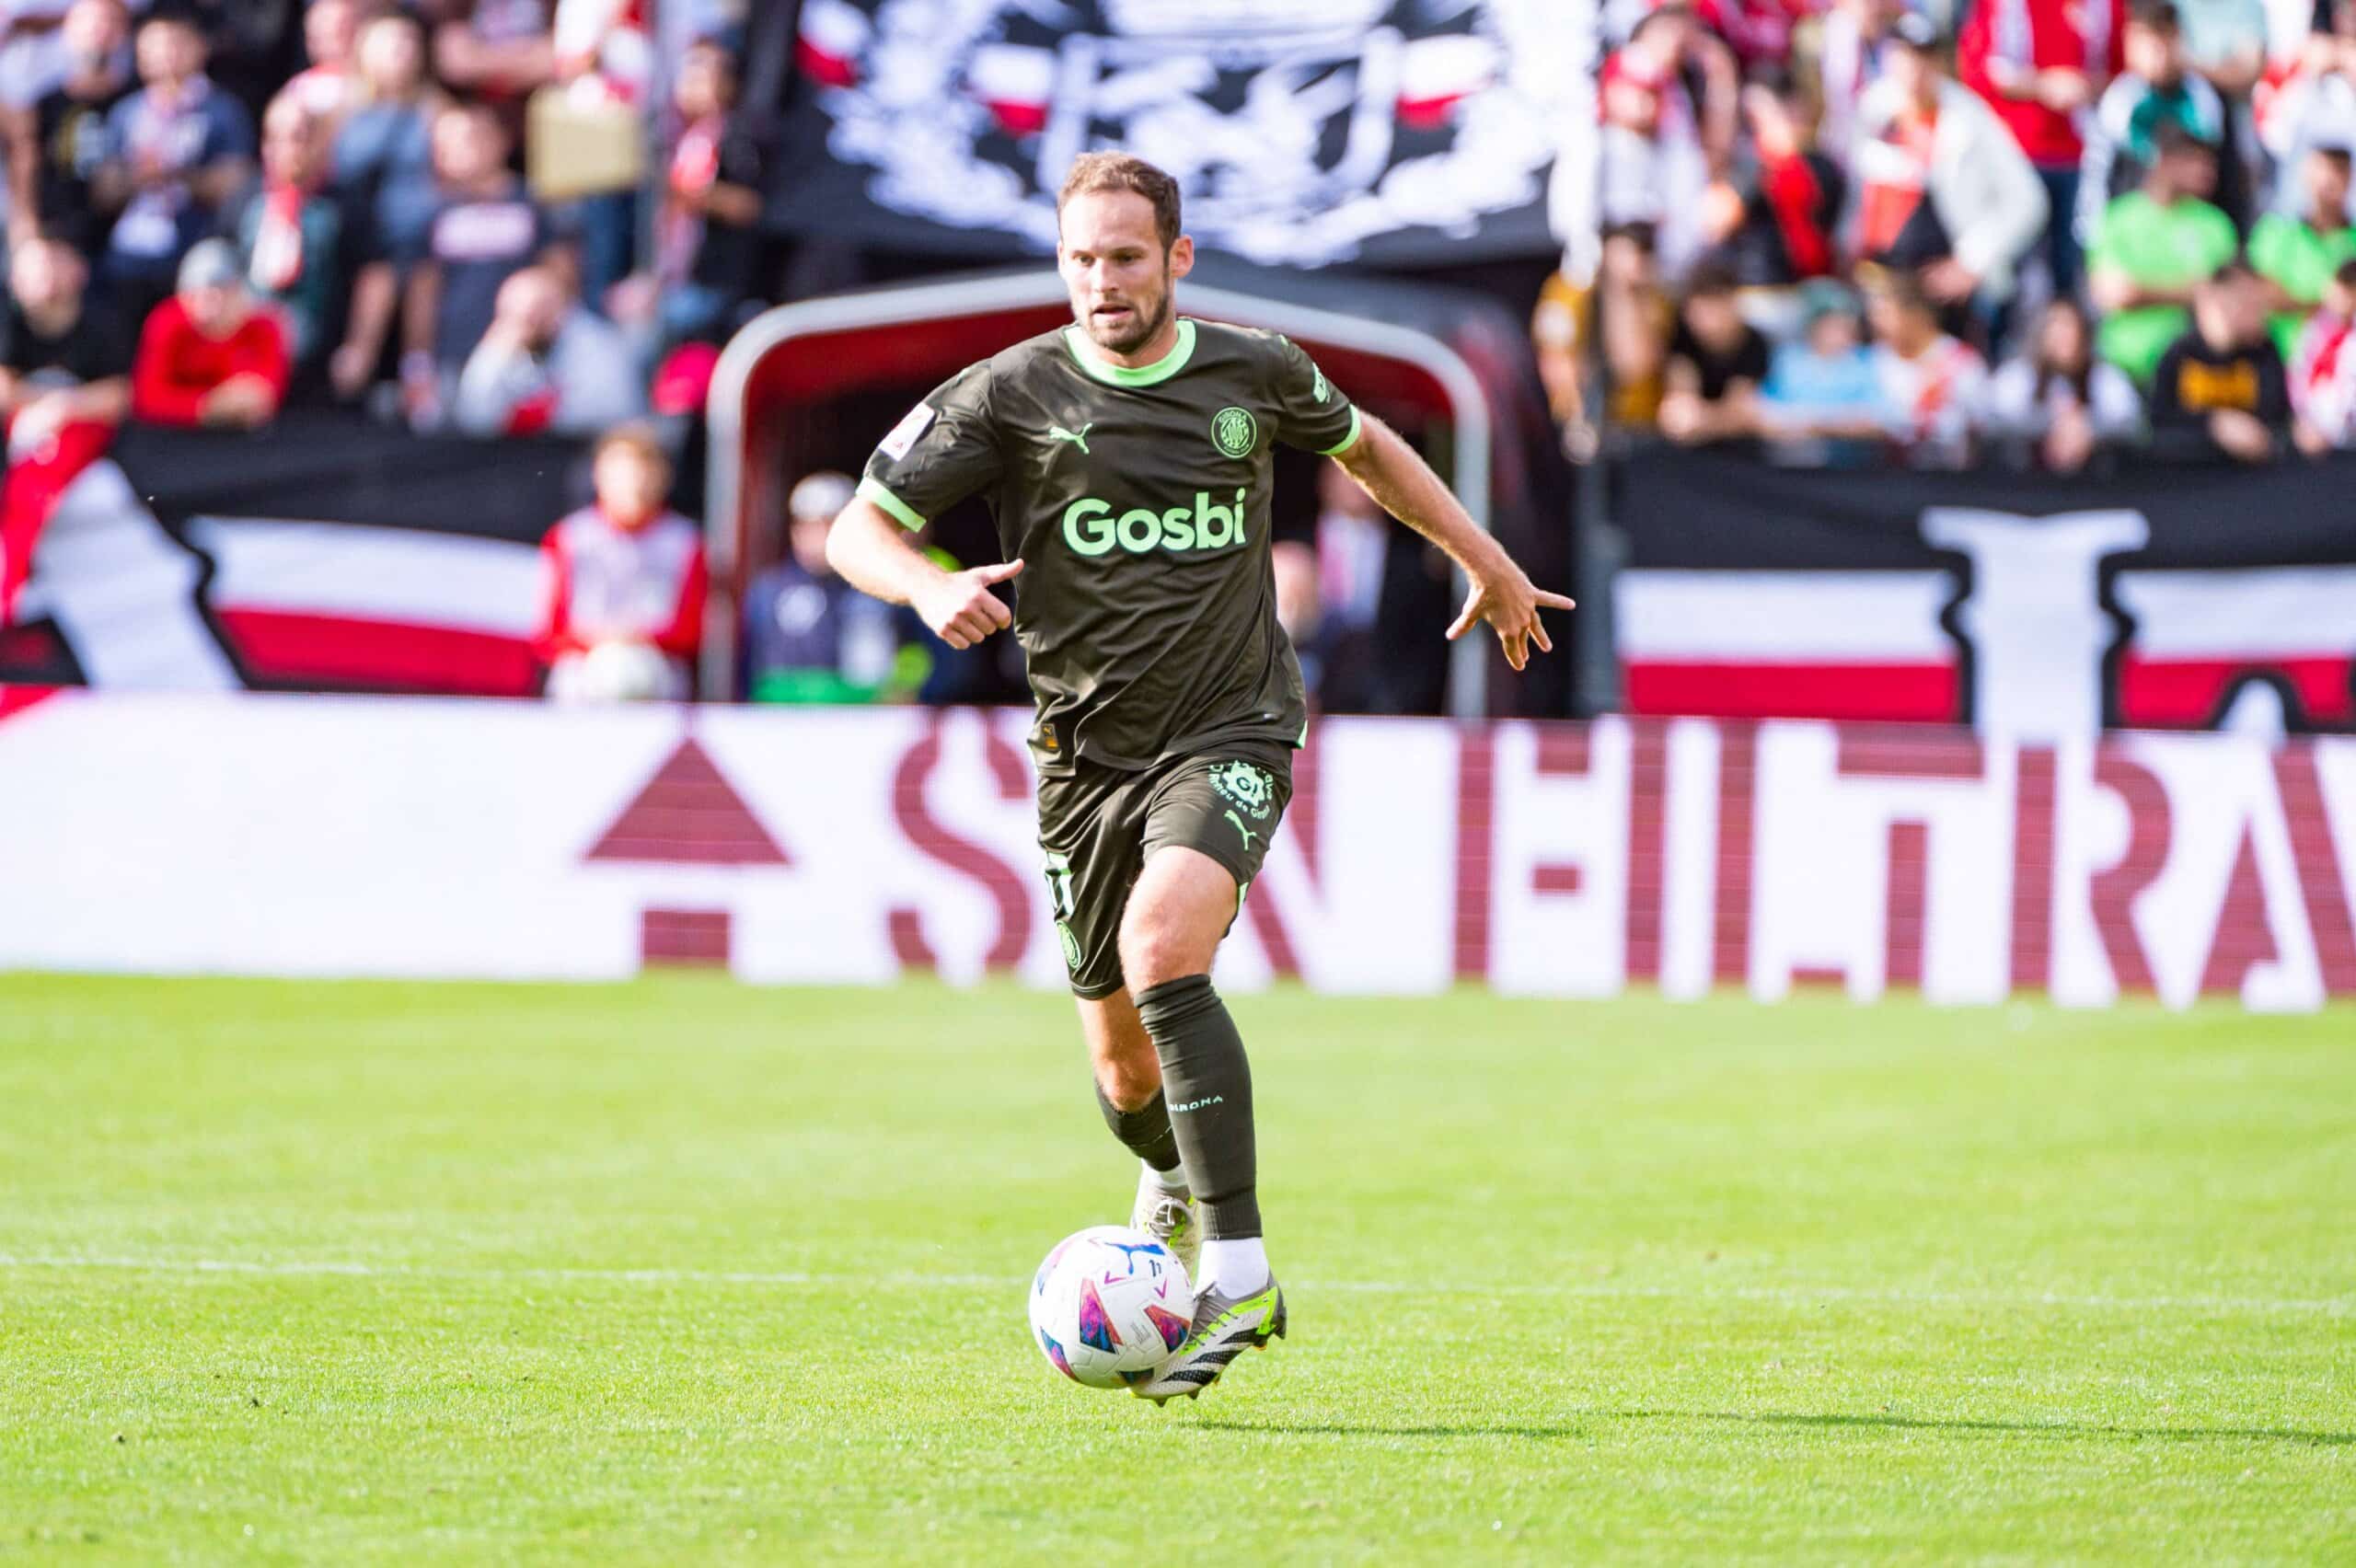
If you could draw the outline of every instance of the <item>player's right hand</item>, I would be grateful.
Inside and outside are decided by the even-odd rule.
[[[1011,626],[1012,615],[1003,601],[991,592],[991,585],[1015,578],[1023,569],[1023,562],[1019,559],[1003,564],[977,567],[942,576],[913,604],[926,625],[953,649],[964,650],[976,645],[995,631]]]

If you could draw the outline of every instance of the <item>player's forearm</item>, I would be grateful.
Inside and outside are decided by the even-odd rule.
[[[864,497],[854,499],[837,517],[827,536],[826,559],[834,570],[853,586],[871,596],[893,605],[912,605],[921,591],[945,576],[940,568],[910,544],[907,532]]]
[[[1503,559],[1503,551],[1492,537],[1476,525],[1456,497],[1406,442],[1380,420],[1364,415],[1361,440],[1337,460],[1384,510],[1441,548],[1458,566],[1477,576]]]

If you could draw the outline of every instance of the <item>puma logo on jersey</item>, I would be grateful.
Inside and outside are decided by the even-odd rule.
[[[1235,811],[1230,809],[1224,812],[1225,818],[1234,824],[1242,837],[1247,851],[1252,848],[1253,841],[1258,836],[1253,830],[1248,827]]]
[[[1083,455],[1088,455],[1087,434],[1093,425],[1091,421],[1081,426],[1078,432],[1069,431],[1057,424],[1050,424],[1047,433],[1051,439],[1068,442],[1078,446]]]

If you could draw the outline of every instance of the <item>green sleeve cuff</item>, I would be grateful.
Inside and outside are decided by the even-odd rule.
[[[1342,439],[1334,445],[1321,450],[1320,455],[1336,456],[1347,451],[1357,443],[1361,434],[1361,416],[1357,407],[1353,404],[1350,409],[1350,421],[1347,432]]]
[[[855,492],[876,506],[909,530],[922,530],[929,521],[910,508],[881,482],[871,476],[862,478]],[[1353,440],[1356,433],[1354,409]]]

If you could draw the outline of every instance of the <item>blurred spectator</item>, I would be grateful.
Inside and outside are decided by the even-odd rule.
[[[0,104],[11,110],[27,107],[50,92],[64,79],[67,67],[60,29],[68,0],[6,0],[0,6]]]
[[[251,182],[255,137],[245,106],[213,84],[205,74],[206,43],[194,22],[180,15],[151,15],[137,29],[135,53],[143,88],[117,104],[109,118],[110,157],[92,179],[93,193],[102,207],[121,210],[110,233],[103,273],[125,306],[138,315],[170,291],[181,259],[194,244],[215,227],[222,211]]]
[[[608,433],[597,444],[594,467],[595,503],[559,521],[542,541],[548,574],[547,601],[536,648],[549,669],[546,694],[553,700],[679,699],[691,691],[691,662],[699,647],[707,584],[699,529],[667,507],[672,478],[670,461],[650,431],[627,425]]]
[[[654,63],[649,24],[654,7],[644,0],[554,0],[551,31],[555,83],[530,93],[526,114],[532,187],[574,237],[583,295],[603,309],[611,289],[628,278],[637,261],[641,202]]]
[[[458,377],[452,406],[453,421],[462,432],[479,436],[555,433],[581,436],[646,414],[642,372],[620,330],[582,306],[562,271],[536,265],[509,276],[498,292],[494,318]]]
[[[1881,74],[1883,53],[1888,44],[1889,29],[1905,9],[1900,0],[1833,0],[1821,27],[1818,55],[1819,144],[1845,167],[1853,169],[1859,129],[1859,110],[1865,93]]]
[[[2254,97],[2263,98],[2270,86],[2278,86],[2293,73],[2301,54],[2316,31],[2328,27],[2328,14],[2334,7],[2334,0],[2263,0],[2268,17],[2268,71]]]
[[[1390,549],[1396,529],[1378,502],[1336,463],[1320,465],[1312,559],[1315,567],[1316,597],[1322,617],[1342,631],[1371,631],[1380,612]]]
[[[1784,68],[1790,61],[1796,25],[1820,8],[1818,0],[1696,0],[1696,17],[1703,26],[1730,47],[1746,73]]]
[[[557,78],[557,61],[551,29],[552,16],[545,0],[447,0],[428,9],[437,17],[432,42],[436,76],[454,88],[502,99],[519,99]]]
[[[2228,458],[2244,463],[2269,462],[2278,453],[2292,418],[2286,371],[2267,330],[2266,295],[2261,281],[2245,263],[2228,262],[2197,288],[2194,296],[2191,328],[2162,356],[2154,379],[2151,407],[2155,447],[2175,457]]]
[[[370,214],[378,246],[394,256],[412,256],[422,250],[437,201],[433,151],[434,118],[445,102],[426,76],[423,35],[415,18],[399,12],[374,16],[361,29],[356,48],[357,100],[335,135],[332,175],[339,190]]]
[[[146,16],[175,9],[193,18],[206,42],[209,73],[215,85],[246,108],[250,115],[283,87],[298,58],[290,47],[298,29],[289,25],[298,17],[306,0],[133,0],[134,7]]]
[[[2076,225],[2080,243],[2091,250],[2109,204],[2143,180],[2157,154],[2156,137],[2163,127],[2173,126],[2215,151],[2225,147],[2228,124],[2225,104],[2214,87],[2187,67],[2177,8],[2166,0],[2138,0],[2130,12],[2125,42],[2125,71],[2104,91],[2084,133],[2085,145],[2077,196]],[[2218,195],[2218,170],[2212,167],[2207,187],[2197,193],[2204,199]]]
[[[2230,102],[2246,100],[2262,75],[2267,63],[2269,23],[2264,0],[2176,0],[2181,19],[2185,54],[2188,62]]]
[[[2356,259],[2341,262],[2324,291],[2320,309],[2306,322],[2289,368],[2289,387],[2299,445],[2311,454],[2356,447]]]
[[[1984,101],[1946,75],[1938,61],[1939,34],[1926,17],[1910,13],[1895,22],[1882,77],[1868,93],[1860,113],[1862,133],[1854,165],[1862,192],[1856,251],[1863,259],[1918,274],[1932,301],[1958,313],[1979,294],[1992,304],[2010,299],[2015,265],[2042,232],[2048,210],[2045,190],[2013,135]]]
[[[1761,396],[1761,423],[1773,443],[1775,460],[1793,466],[1856,467],[1874,459],[1885,432],[1881,385],[1873,357],[1864,343],[1860,306],[1845,284],[1819,279],[1805,289],[1799,337],[1776,348]]]
[[[340,285],[339,263],[343,243],[341,207],[323,190],[328,169],[327,123],[291,90],[273,100],[262,120],[261,184],[246,201],[233,229],[252,291],[279,308],[289,334],[291,356],[298,365],[310,365],[325,342],[327,321]]]
[[[1446,595],[1446,562],[1421,541],[1392,525],[1380,506],[1337,463],[1324,463],[1318,468],[1318,509],[1311,540],[1276,545],[1277,611],[1299,653],[1309,689],[1322,709],[1330,712],[1403,712],[1419,709],[1421,673],[1398,655],[1400,630],[1432,613],[1422,601],[1434,591]]]
[[[1703,444],[1744,439],[1757,433],[1756,394],[1770,367],[1766,340],[1743,318],[1734,277],[1721,268],[1698,268],[1691,282],[1668,352],[1659,421],[1661,432],[1680,444]]]
[[[1808,105],[1786,77],[1774,86],[1756,85],[1744,88],[1741,100],[1751,131],[1756,179],[1727,220],[1712,226],[1710,258],[1727,265],[1746,287],[1781,287],[1830,273],[1835,268],[1839,224],[1847,202],[1848,180],[1840,165],[1810,144]]]
[[[745,605],[745,687],[752,701],[782,703],[840,703],[869,702],[910,695],[925,666],[924,647],[903,634],[910,630],[902,613],[855,590],[836,573],[826,559],[826,535],[854,492],[851,479],[839,473],[822,470],[797,482],[788,499],[788,554],[753,580]]]
[[[1318,551],[1299,540],[1279,539],[1271,546],[1271,572],[1276,617],[1295,652],[1306,693],[1312,702],[1318,699],[1323,681],[1328,637],[1320,594]]]
[[[2126,13],[2121,0],[1983,0],[1969,8],[1958,38],[1958,77],[1992,105],[2027,155],[2047,191],[2049,216],[2045,230],[2045,258],[2058,295],[2076,292],[2081,254],[2073,223],[2085,143],[2077,128],[2098,96],[2125,65]]]
[[[2339,0],[2328,27],[2318,26],[2303,49],[2296,70],[2271,97],[2258,122],[2261,143],[2276,166],[2276,182],[2271,204],[2276,211],[2299,213],[2310,203],[2301,178],[2311,150],[2319,147],[2356,148],[2356,0]],[[2356,219],[2356,206],[2347,215]]]
[[[2236,253],[2238,244],[2232,222],[2204,198],[2214,184],[2214,149],[2172,121],[2154,131],[2153,154],[2141,188],[2110,202],[2094,234],[2088,255],[2090,297],[2106,315],[2098,332],[2101,357],[2127,372],[2139,385],[2149,386],[2161,357],[2186,329],[2189,306],[2199,283]]]
[[[1565,451],[1582,462],[1596,451],[1596,432],[1588,407],[1586,384],[1593,357],[1606,390],[1602,413],[1617,428],[1640,429],[1653,427],[1658,416],[1667,347],[1676,321],[1676,306],[1659,281],[1649,225],[1623,225],[1605,229],[1593,288],[1579,288],[1559,271],[1543,286],[1531,327],[1537,362],[1553,415],[1563,430]],[[1598,340],[1592,357],[1586,346],[1590,330]]]
[[[355,54],[362,16],[359,0],[309,0],[303,15],[303,37],[309,65],[288,81],[284,91],[293,95],[321,125],[325,134],[330,138],[345,115],[360,102],[362,85]]]
[[[434,122],[448,103],[425,76],[424,38],[419,23],[407,14],[390,13],[373,17],[360,30],[356,47],[358,100],[337,133],[333,152],[333,183],[348,213],[365,215],[370,255],[353,277],[346,337],[329,363],[330,382],[338,397],[354,398],[375,376],[398,305],[402,271],[425,252],[440,197],[433,164]]]
[[[284,398],[292,371],[286,334],[275,311],[260,304],[248,291],[234,248],[224,239],[208,239],[192,248],[179,268],[177,293],[155,308],[142,334],[133,375],[133,411],[141,421],[162,425],[254,429],[274,418]]]
[[[87,266],[77,252],[59,240],[36,236],[15,248],[8,271],[10,299],[0,320],[0,401],[11,421],[41,409],[32,425],[52,427],[70,420],[117,423],[128,412],[133,342],[128,328],[105,302],[89,296]],[[11,427],[10,442],[18,443],[22,433]]]
[[[720,338],[733,327],[743,305],[760,294],[765,241],[758,227],[768,155],[750,118],[735,111],[737,79],[734,59],[718,44],[707,41],[692,46],[681,61],[674,88],[674,105],[681,123],[673,148],[657,218],[653,269],[617,288],[613,314],[653,339],[659,350],[687,340]]]
[[[128,411],[133,342],[128,328],[104,301],[90,295],[88,270],[79,254],[58,240],[37,236],[15,248],[8,272],[11,299],[0,322],[0,403],[12,421],[9,436],[13,447],[58,424],[74,421],[118,423]]]
[[[654,74],[654,51],[648,25],[653,8],[641,0],[557,0],[549,27],[557,79],[583,91],[593,90],[617,102],[639,106],[646,101]]]
[[[1599,82],[1598,218],[1604,226],[1641,222],[1655,225],[1657,252],[1664,273],[1680,278],[1702,245],[1701,203],[1715,171],[1726,166],[1734,141],[1738,82],[1731,56],[1721,43],[1696,29],[1689,6],[1673,0],[1642,17],[1627,43],[1606,58]],[[1700,106],[1688,86],[1689,73],[1704,84]]]
[[[106,304],[88,296],[88,267],[79,253],[62,242],[39,236],[17,245],[9,259],[8,281],[12,298],[0,317],[0,415],[6,416],[8,469],[0,494],[0,623],[4,623],[30,567],[34,545],[58,499],[75,477],[106,450],[129,409],[132,352],[128,330]]]
[[[410,268],[403,309],[404,350],[401,370],[405,401],[412,418],[428,426],[439,421],[449,385],[491,325],[500,290],[512,275],[538,260],[571,267],[551,222],[508,167],[508,136],[496,116],[479,105],[446,108],[433,124],[433,153],[440,202],[426,236],[425,250]]]
[[[2265,214],[2252,231],[2248,259],[2258,274],[2271,285],[2272,329],[2278,348],[2287,362],[2294,352],[2306,316],[2313,310],[2339,264],[2356,257],[2356,226],[2349,223],[2351,159],[2347,147],[2310,147],[2300,171],[2309,202],[2298,217],[2279,212]]]
[[[9,229],[12,242],[20,243],[39,230],[63,240],[93,262],[101,252],[109,225],[98,208],[91,182],[109,155],[108,116],[135,87],[129,47],[130,21],[121,0],[74,0],[60,29],[64,75],[59,83],[28,108],[11,108],[7,117],[11,206]]]
[[[2062,473],[2079,472],[2102,451],[2124,447],[2142,434],[2142,409],[2132,384],[2122,370],[2095,357],[2092,327],[2084,309],[2073,298],[2062,297],[2048,303],[2024,352],[1991,376],[1978,413],[1982,442],[2016,465]]]
[[[1887,425],[1907,464],[1919,468],[1958,468],[1970,462],[1970,415],[1980,402],[1987,372],[1980,354],[1943,329],[1934,304],[1918,280],[1907,273],[1878,271],[1870,275],[1868,317],[1877,341],[1873,350]]]

